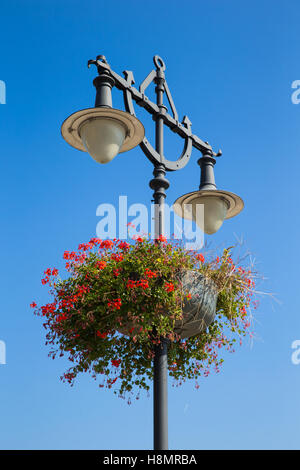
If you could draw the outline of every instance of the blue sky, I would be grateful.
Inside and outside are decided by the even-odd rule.
[[[153,168],[139,148],[117,157],[111,164],[100,166],[87,155],[68,146],[60,136],[60,124],[71,112],[94,105],[92,80],[96,72],[86,69],[87,60],[103,53],[115,71],[133,70],[137,86],[153,67],[152,56],[157,53],[166,61],[168,83],[180,117],[187,113],[197,135],[223,151],[215,170],[218,188],[238,193],[245,200],[245,209],[239,216],[226,223],[210,241],[216,246],[230,246],[237,236],[244,238],[257,263],[257,268],[267,279],[261,288],[275,294],[280,303],[264,297],[257,312],[256,339],[252,347],[245,345],[226,358],[221,373],[203,380],[198,391],[192,382],[169,390],[169,441],[171,449],[300,449],[299,412],[300,367],[291,363],[291,342],[300,338],[299,293],[299,209],[300,105],[291,104],[292,82],[300,78],[299,45],[300,2],[215,0],[165,1],[60,1],[13,1],[1,4],[0,55],[0,79],[7,84],[7,104],[0,105],[1,251],[1,284],[0,338],[7,346],[7,365],[0,365],[0,445],[2,449],[146,449],[152,447],[152,398],[144,397],[130,406],[106,391],[101,391],[89,377],[81,377],[72,389],[58,378],[68,365],[62,360],[51,361],[47,356],[42,326],[29,307],[31,300],[46,301],[48,296],[40,281],[42,272],[49,266],[61,267],[61,253],[96,235],[96,207],[103,202],[116,204],[119,194],[127,195],[129,202],[150,203],[151,193],[148,183]],[[184,170],[167,175],[171,185],[167,196],[170,203],[182,194],[197,189],[200,175],[195,161],[201,156],[195,149],[190,163]],[[181,153],[182,143],[178,137],[166,135],[166,157],[174,159]],[[121,107],[120,93],[116,90],[113,96],[115,107]],[[145,117],[147,135],[152,138],[151,122]]]

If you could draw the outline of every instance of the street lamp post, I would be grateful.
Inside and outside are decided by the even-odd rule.
[[[93,83],[96,89],[95,107],[82,110],[74,113],[65,120],[62,126],[62,136],[71,145],[79,150],[86,151],[99,163],[107,163],[118,154],[139,145],[146,156],[154,165],[153,176],[149,184],[153,191],[153,199],[155,206],[155,239],[164,234],[164,203],[169,183],[165,176],[167,171],[176,171],[184,168],[190,159],[193,146],[203,154],[198,162],[201,169],[201,181],[199,190],[179,197],[174,204],[174,211],[184,218],[197,220],[197,205],[204,204],[204,225],[200,228],[207,234],[215,233],[226,219],[236,215],[243,209],[243,200],[232,192],[216,190],[214,174],[215,157],[219,157],[221,152],[214,153],[210,145],[192,133],[191,123],[187,116],[180,122],[165,76],[165,63],[158,55],[154,56],[155,69],[150,72],[137,90],[133,85],[135,83],[132,71],[123,71],[124,78],[113,71],[103,55],[99,55],[96,59],[88,61],[88,66],[94,64],[99,72]],[[168,450],[168,412],[167,397],[168,361],[167,357],[168,343],[167,338],[160,338],[160,342],[154,348],[154,385],[153,390],[154,446],[155,450]],[[165,159],[163,134],[165,125],[185,140],[183,150],[176,162]],[[133,101],[151,114],[155,124],[155,148],[147,141],[142,123],[136,118]],[[115,87],[123,92],[126,112],[112,108],[111,89]],[[151,102],[144,93],[151,82],[155,82],[156,103]],[[171,115],[164,103],[164,94],[167,95]]]

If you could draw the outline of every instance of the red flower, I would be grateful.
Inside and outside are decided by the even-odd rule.
[[[119,242],[119,245],[118,245],[121,250],[128,250],[130,246],[127,242]]]
[[[108,308],[109,308],[113,310],[119,310],[122,304],[121,299],[119,298],[115,299],[111,300],[113,301],[109,301],[107,302]]]
[[[120,367],[119,366],[121,362],[120,358],[119,360],[111,360],[112,365],[116,367]]]
[[[34,302],[32,302],[30,305],[31,308],[34,308],[38,305]]]
[[[130,280],[128,280],[126,286],[127,288],[132,289],[136,287],[136,281]]]
[[[94,243],[90,242],[88,243],[83,243],[79,244],[78,249],[79,250],[87,251],[87,250],[91,249],[94,245]]]
[[[143,289],[149,288],[149,285],[148,280],[143,279],[137,282],[137,286],[141,287]]]
[[[170,282],[171,283],[166,282],[165,285],[165,289],[168,293],[174,291],[174,284]]]
[[[196,259],[201,262],[204,263],[205,259],[203,255],[201,254],[197,255],[196,254]]]
[[[47,304],[46,305],[41,307],[42,314],[43,316],[47,315],[52,314],[54,313],[56,309],[56,305],[54,301],[53,303]]]
[[[63,321],[67,319],[67,315],[64,313],[60,314],[57,318],[57,322],[59,322]]]
[[[67,380],[69,384],[70,383],[71,383],[75,376],[75,374],[73,373],[64,373],[62,378],[64,379],[62,380]]]
[[[105,240],[101,242],[100,247],[101,248],[108,249],[112,247],[113,245],[113,241],[109,240]]]
[[[151,278],[155,277],[155,278],[157,277],[157,273],[150,270],[151,269],[146,268],[145,273],[146,276],[151,279]]]
[[[105,268],[107,263],[104,261],[98,261],[97,263],[97,267],[101,270]]]
[[[58,274],[58,271],[55,267],[52,271],[52,275],[55,276],[59,275]]]
[[[92,238],[89,242],[90,245],[98,245],[103,241],[99,238]]]
[[[96,333],[97,336],[103,339],[105,339],[107,337],[108,333],[102,333],[98,330]]]
[[[111,256],[111,260],[112,259],[118,262],[122,261],[124,258],[122,254],[114,254],[114,252]]]

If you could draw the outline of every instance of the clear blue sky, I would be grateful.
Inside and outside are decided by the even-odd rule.
[[[216,167],[217,185],[242,196],[246,204],[242,214],[224,225],[211,240],[217,245],[231,245],[235,235],[244,236],[248,247],[257,259],[257,268],[268,278],[263,289],[275,293],[281,304],[264,299],[257,313],[256,340],[253,347],[244,346],[227,358],[220,374],[202,380],[199,391],[190,382],[177,389],[170,386],[169,401],[170,449],[300,448],[299,421],[300,366],[291,363],[291,342],[300,338],[299,271],[299,198],[300,106],[291,103],[291,83],[300,78],[299,45],[300,4],[296,1],[243,1],[225,0],[121,1],[13,0],[1,4],[0,55],[0,77],[7,85],[7,105],[0,105],[1,278],[0,338],[7,345],[7,365],[0,365],[0,445],[2,449],[143,449],[152,447],[152,398],[145,397],[129,406],[106,391],[100,391],[91,379],[82,375],[72,389],[58,379],[68,364],[63,360],[50,361],[44,342],[44,329],[29,307],[31,300],[46,301],[48,296],[40,281],[42,271],[50,266],[62,266],[57,261],[65,249],[72,249],[95,234],[97,206],[103,202],[116,203],[119,194],[127,194],[130,202],[149,203],[151,196],[148,181],[151,177],[151,165],[138,148],[117,158],[107,166],[97,165],[88,155],[70,148],[60,136],[60,124],[71,112],[94,105],[94,91],[91,81],[96,72],[86,69],[87,60],[104,53],[115,71],[133,70],[137,86],[152,68],[152,55],[161,54],[167,65],[167,78],[179,115],[189,115],[195,133],[224,152]],[[168,201],[172,202],[180,195],[198,188],[199,176],[196,160],[201,156],[194,151],[192,161],[183,171],[169,175]],[[175,136],[167,140],[167,158],[177,158],[183,143]],[[118,107],[121,101],[116,90],[113,103]],[[153,135],[147,126],[149,138]]]

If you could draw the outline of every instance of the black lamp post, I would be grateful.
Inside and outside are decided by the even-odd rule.
[[[99,163],[107,163],[119,153],[129,150],[139,144],[143,152],[154,165],[153,178],[149,183],[154,192],[153,196],[155,207],[155,239],[164,234],[164,202],[166,195],[165,191],[170,185],[165,176],[167,171],[175,171],[184,168],[191,157],[192,147],[199,149],[202,155],[198,162],[201,168],[201,182],[199,190],[179,197],[174,205],[175,212],[185,218],[197,220],[197,204],[204,204],[204,226],[200,227],[208,234],[216,232],[222,224],[224,219],[237,215],[243,209],[243,202],[240,197],[230,192],[217,190],[215,184],[213,167],[216,162],[215,157],[221,156],[221,152],[214,153],[210,145],[192,133],[190,121],[186,115],[181,123],[165,78],[165,63],[158,55],[154,56],[155,69],[150,72],[137,91],[133,86],[134,79],[132,71],[124,71],[124,79],[111,69],[104,56],[100,55],[95,59],[88,62],[88,66],[95,64],[99,73],[93,82],[96,89],[95,107],[78,111],[67,118],[62,125],[62,136],[71,145],[79,150],[86,151]],[[168,372],[167,354],[168,344],[166,338],[161,338],[160,344],[155,346],[154,369],[154,450],[168,450],[168,426],[167,383]],[[164,124],[184,139],[184,146],[181,156],[175,161],[167,160],[164,155],[163,140]],[[155,122],[155,149],[145,137],[143,124],[135,117],[133,101],[148,111]],[[114,86],[123,92],[126,112],[112,108],[111,90]],[[151,102],[145,94],[145,90],[153,82],[155,83],[156,103]],[[166,94],[172,116],[168,113],[168,109],[163,102],[164,93]]]

